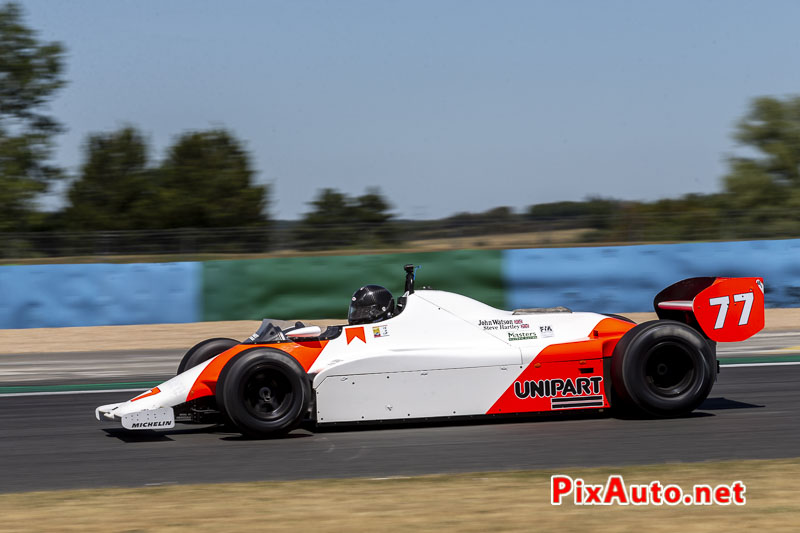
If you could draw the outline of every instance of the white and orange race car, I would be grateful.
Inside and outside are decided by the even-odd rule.
[[[96,418],[120,421],[124,429],[172,429],[176,421],[207,422],[220,416],[243,434],[259,437],[282,435],[306,421],[310,425],[440,419],[600,409],[620,406],[658,417],[680,416],[694,410],[707,398],[717,376],[716,341],[742,341],[764,328],[764,291],[762,278],[694,278],[675,283],[657,295],[653,304],[660,319],[636,325],[623,317],[584,312],[572,312],[565,308],[500,310],[458,294],[433,290],[414,290],[414,267],[406,264],[406,290],[389,317],[373,323],[326,327],[264,320],[258,331],[246,341],[216,338],[200,342],[186,353],[174,378],[126,402],[97,407]]]

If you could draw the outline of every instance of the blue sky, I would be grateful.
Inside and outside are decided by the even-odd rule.
[[[299,218],[318,189],[330,186],[355,195],[374,185],[387,195],[400,217],[431,218],[507,205],[519,209],[535,203],[583,199],[592,195],[643,200],[719,190],[726,157],[738,149],[730,135],[751,98],[762,95],[786,96],[800,93],[800,1],[502,1],[197,1],[25,0],[26,21],[45,39],[62,41],[68,49],[66,78],[71,82],[53,101],[52,111],[69,129],[58,140],[56,162],[77,173],[86,135],[133,124],[148,135],[157,161],[177,133],[225,126],[247,144],[259,181],[273,184],[271,215],[280,218]]]

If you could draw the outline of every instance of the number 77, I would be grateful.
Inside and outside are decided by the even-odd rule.
[[[721,296],[709,299],[709,305],[714,306],[720,306],[715,324],[713,329],[723,329],[730,303],[730,296]],[[738,323],[739,327],[748,323],[753,303],[754,296],[752,292],[733,295],[733,302],[744,302],[744,306]]]

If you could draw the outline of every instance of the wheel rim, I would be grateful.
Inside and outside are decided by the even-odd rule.
[[[250,370],[243,381],[242,396],[243,405],[251,415],[260,420],[267,421],[273,421],[281,418],[289,412],[294,398],[294,393],[292,385],[288,377],[281,371],[273,367],[259,366]]]
[[[662,397],[677,397],[690,390],[695,379],[696,371],[694,358],[688,348],[676,342],[661,342],[649,350],[645,358],[645,372],[646,382],[651,391]]]

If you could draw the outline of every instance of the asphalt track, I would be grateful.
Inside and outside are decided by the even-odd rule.
[[[667,420],[623,419],[598,415],[578,418],[542,418],[485,423],[460,423],[328,430],[316,433],[300,430],[285,438],[265,441],[249,440],[216,427],[181,425],[166,432],[123,432],[114,422],[96,422],[92,412],[97,405],[129,399],[131,392],[109,392],[0,396],[0,492],[184,483],[353,477],[383,477],[440,473],[552,468],[568,472],[568,467],[704,461],[726,459],[794,457],[800,455],[800,418],[798,414],[800,365],[783,365],[724,368],[710,397],[691,417]]]
[[[147,383],[140,388],[148,388],[173,375],[183,354],[183,350],[147,350],[141,351],[75,352],[49,353],[0,354],[0,396],[5,393],[45,391],[52,386],[60,386],[64,388],[79,388],[86,384]],[[800,331],[763,332],[741,343],[721,343],[718,347],[718,357],[723,364],[762,362],[800,361]]]

